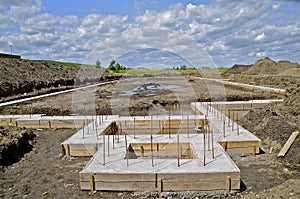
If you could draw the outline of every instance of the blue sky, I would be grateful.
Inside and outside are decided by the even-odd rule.
[[[286,0],[243,0],[239,1],[233,0],[190,1],[152,0],[115,0],[111,1],[97,0],[22,0],[0,0],[0,53],[10,53],[10,45],[13,45],[13,54],[19,54],[26,59],[49,59],[61,61],[70,61],[82,63],[94,63],[98,58],[106,67],[112,59],[122,58],[123,63],[135,65],[139,62],[144,63],[146,61],[165,65],[169,62],[171,66],[181,65],[179,60],[185,60],[195,67],[208,66],[221,66],[230,67],[234,64],[250,64],[264,57],[269,57],[277,61],[282,60],[288,60],[300,63],[300,1]]]

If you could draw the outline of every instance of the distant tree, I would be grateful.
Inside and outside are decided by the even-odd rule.
[[[128,69],[124,66],[118,63],[114,60],[112,60],[108,68],[110,70],[114,72],[118,72],[122,70],[124,70]]]
[[[186,70],[187,68],[187,66],[186,65],[182,65],[180,68],[180,70]]]
[[[101,68],[101,64],[100,60],[97,60],[96,63],[96,68]]]
[[[115,68],[115,65],[116,61],[114,60],[113,59],[110,63],[110,65],[108,67],[109,70],[113,70],[114,72]]]

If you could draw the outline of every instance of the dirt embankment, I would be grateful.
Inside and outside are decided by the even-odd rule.
[[[45,61],[34,61],[18,59],[0,58],[0,102],[32,96],[43,94],[55,91],[64,90],[71,87],[91,83],[96,83],[100,81],[114,79],[115,77],[110,74],[104,69],[100,69],[88,67],[74,68],[67,68],[60,65]]]
[[[34,135],[32,131],[13,127],[0,127],[0,166],[7,166],[17,162],[27,153],[31,151],[33,147],[33,143],[35,138],[35,133]]]

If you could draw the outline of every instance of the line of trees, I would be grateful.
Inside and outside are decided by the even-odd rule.
[[[112,60],[109,65],[107,69],[112,71],[116,73],[122,71],[126,70],[128,69],[124,66],[120,64],[114,60]],[[98,59],[95,64],[96,68],[102,68],[101,63],[100,59],[99,61]]]
[[[108,65],[108,70],[110,70],[114,72],[116,72],[123,71],[127,69],[126,67],[118,63],[114,60],[113,59],[110,63],[109,67]]]

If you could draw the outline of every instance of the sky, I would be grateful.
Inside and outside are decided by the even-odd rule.
[[[155,0],[114,0],[110,1],[98,0],[0,0],[0,53],[11,53],[21,55],[23,59],[52,60],[82,63],[94,63],[99,59],[102,66],[107,67],[113,58],[127,67],[158,65],[176,67],[184,64],[195,67],[207,66],[212,67],[230,67],[236,64],[251,64],[260,59],[268,57],[276,61],[287,60],[300,63],[300,1],[294,0],[209,0],[177,1],[165,0],[161,1]]]

